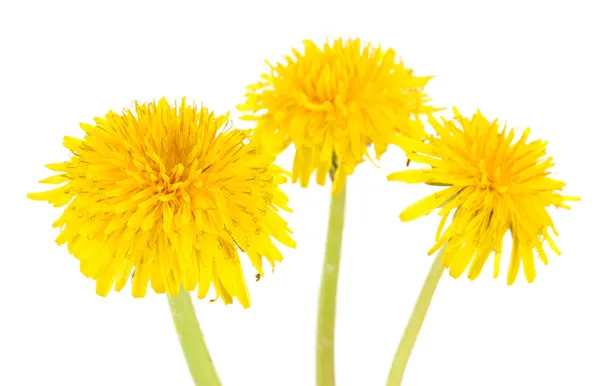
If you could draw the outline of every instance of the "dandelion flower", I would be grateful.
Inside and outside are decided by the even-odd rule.
[[[154,292],[176,296],[181,286],[189,291],[198,288],[198,297],[204,298],[212,282],[218,296],[228,305],[235,296],[244,307],[251,305],[240,262],[239,251],[245,252],[256,269],[262,274],[262,256],[272,264],[283,257],[271,238],[291,247],[295,246],[286,223],[277,213],[279,209],[289,210],[286,205],[287,198],[277,185],[286,181],[282,170],[272,164],[274,157],[258,153],[248,142],[248,132],[234,129],[227,124],[229,116],[216,116],[206,108],[187,105],[184,97],[180,107],[171,107],[163,97],[158,103],[136,104],[134,110],[125,109],[121,115],[111,111],[103,118],[95,118],[95,124],[80,124],[85,133],[84,140],[66,136],[63,145],[73,153],[69,161],[46,165],[57,174],[40,182],[63,185],[53,190],[27,195],[30,199],[47,201],[57,207],[68,205],[53,226],[62,229],[56,243],[67,244],[69,252],[79,260],[81,273],[96,281],[96,292],[105,297],[113,287],[118,292],[124,287],[133,270],[132,293],[134,297],[145,297],[149,281]]]
[[[261,75],[262,81],[248,87],[244,104],[238,106],[239,111],[249,112],[242,119],[256,121],[256,127],[253,137],[261,151],[278,154],[293,142],[296,149],[292,173],[292,182],[298,182],[306,188],[315,169],[318,184],[324,186],[328,172],[334,167],[336,171],[333,187],[334,194],[340,191],[348,175],[352,174],[357,164],[370,157],[367,149],[373,143],[377,159],[383,154],[394,137],[401,133],[420,140],[425,134],[418,121],[419,114],[433,111],[427,104],[428,100],[423,90],[431,77],[417,77],[401,61],[397,60],[395,51],[391,49],[385,50],[361,43],[359,39],[342,40],[338,39],[321,47],[310,41],[304,41],[304,53],[292,49],[293,56],[287,56],[284,63],[273,65],[269,63],[270,73]]]
[[[455,119],[440,122],[431,116],[430,122],[437,134],[424,143],[408,138],[399,138],[397,142],[408,154],[412,161],[429,165],[429,168],[396,172],[388,176],[389,180],[410,183],[424,183],[441,186],[446,188],[409,206],[400,215],[401,221],[410,221],[427,214],[440,207],[441,220],[436,237],[436,243],[429,252],[431,254],[446,244],[446,248],[443,254],[443,265],[448,268],[452,277],[459,277],[470,266],[467,276],[471,279],[477,278],[490,254],[495,252],[494,277],[499,275],[503,239],[508,230],[512,236],[512,248],[507,280],[509,285],[514,282],[521,265],[528,283],[535,280],[534,250],[545,265],[549,262],[543,244],[548,244],[556,254],[561,254],[548,230],[558,235],[547,209],[551,205],[558,208],[571,209],[564,202],[578,200],[577,197],[564,196],[559,193],[564,187],[565,183],[549,177],[549,170],[553,165],[553,159],[546,156],[546,143],[540,140],[528,141],[530,130],[526,129],[520,139],[515,140],[514,129],[506,130],[506,125],[500,132],[497,120],[490,122],[478,111],[471,119],[461,116],[458,110],[454,109]],[[450,225],[444,230],[447,219],[453,211],[454,215]]]

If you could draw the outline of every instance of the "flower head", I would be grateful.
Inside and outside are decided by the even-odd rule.
[[[300,181],[301,186],[307,187],[312,174],[316,169],[318,185],[325,185],[327,173],[334,167],[336,171],[333,188],[334,193],[340,191],[344,184],[346,177],[354,171],[356,165],[369,158],[368,147],[373,143],[377,159],[383,153],[396,135],[401,134],[420,139],[425,135],[422,125],[418,124],[419,114],[433,111],[425,105],[428,100],[423,90],[430,77],[417,77],[397,59],[395,51],[391,49],[385,50],[362,44],[359,39],[342,40],[338,39],[321,47],[310,41],[304,41],[304,53],[293,50],[293,56],[287,56],[285,62],[274,65],[267,63],[271,69],[270,73],[262,75],[262,81],[248,87],[246,102],[237,109],[251,113],[241,118],[256,121],[256,128],[253,137],[261,150],[268,153],[278,154],[293,142],[296,150],[292,174],[292,182]]]
[[[399,138],[397,142],[408,154],[411,161],[427,164],[430,168],[397,172],[389,175],[389,180],[411,183],[424,183],[445,186],[445,188],[409,206],[400,215],[401,220],[410,221],[427,214],[439,207],[442,218],[431,253],[447,244],[443,257],[443,263],[455,278],[461,275],[469,265],[468,278],[473,279],[477,278],[491,253],[495,252],[494,278],[498,276],[503,239],[508,230],[512,236],[512,250],[508,272],[508,284],[513,284],[522,263],[527,282],[535,280],[534,251],[546,265],[548,261],[543,245],[545,241],[555,253],[561,254],[548,231],[558,235],[547,209],[551,205],[562,208],[571,209],[565,203],[579,198],[560,195],[565,183],[549,177],[549,170],[553,165],[553,158],[546,158],[546,143],[539,140],[528,142],[529,129],[516,141],[514,129],[506,130],[506,125],[500,132],[497,121],[490,122],[479,112],[470,118],[461,116],[455,108],[455,120],[439,122],[431,116],[430,122],[437,134],[424,143],[407,138]],[[453,211],[454,216],[449,226],[444,230],[445,222]]]
[[[83,140],[66,136],[63,145],[73,153],[69,161],[46,166],[57,174],[40,182],[63,185],[53,190],[28,195],[30,199],[47,201],[57,207],[68,205],[62,215],[52,226],[62,229],[56,241],[59,245],[66,243],[70,252],[80,261],[80,270],[86,276],[96,280],[96,292],[105,297],[112,287],[118,292],[124,287],[134,268],[132,291],[133,297],[144,297],[149,281],[155,292],[176,295],[182,285],[187,290],[198,288],[198,297],[204,298],[212,282],[218,296],[229,304],[235,296],[245,308],[251,303],[240,264],[239,251],[245,252],[257,270],[262,274],[262,256],[272,264],[283,259],[271,237],[290,247],[295,246],[286,223],[277,213],[279,208],[286,210],[287,197],[277,186],[286,181],[282,170],[272,164],[273,157],[260,154],[248,143],[248,132],[233,129],[227,125],[228,116],[216,116],[206,108],[187,105],[184,98],[180,107],[173,107],[163,98],[158,103],[136,104],[133,111],[126,109],[121,115],[111,111],[103,118],[95,118],[95,124],[80,124],[85,133]]]

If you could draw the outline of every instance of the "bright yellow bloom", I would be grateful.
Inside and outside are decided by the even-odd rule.
[[[187,105],[184,98],[180,107],[173,107],[163,98],[158,103],[136,104],[134,111],[126,109],[121,115],[111,111],[103,118],[95,118],[95,124],[80,124],[85,133],[84,140],[66,136],[63,145],[73,153],[69,161],[47,165],[50,170],[60,173],[40,182],[64,185],[49,192],[29,194],[30,199],[48,201],[56,207],[68,205],[62,216],[52,225],[61,229],[57,244],[67,243],[68,249],[80,262],[81,273],[97,281],[96,292],[105,297],[112,287],[120,292],[135,268],[131,292],[135,298],[145,296],[149,280],[155,292],[176,295],[182,285],[187,290],[198,288],[198,297],[205,297],[212,282],[218,296],[228,305],[234,296],[245,308],[251,304],[240,264],[239,250],[246,253],[257,270],[262,274],[262,256],[272,264],[282,260],[282,255],[272,241],[271,237],[290,247],[295,246],[286,223],[276,212],[280,208],[290,211],[286,206],[287,198],[277,185],[286,182],[282,169],[272,165],[273,157],[259,154],[248,142],[248,132],[233,129],[227,125],[228,116],[216,116],[206,108]]]
[[[274,66],[267,62],[272,71],[261,76],[263,80],[248,87],[246,102],[237,108],[241,111],[251,112],[241,119],[258,121],[253,137],[262,152],[278,154],[292,142],[296,149],[291,181],[300,181],[301,186],[306,187],[314,171],[317,170],[317,184],[324,185],[332,164],[336,169],[333,190],[334,194],[340,191],[346,179],[365,158],[371,158],[367,148],[373,143],[377,159],[383,154],[396,135],[401,134],[420,139],[424,136],[422,125],[418,123],[419,114],[433,111],[425,105],[428,101],[423,89],[431,77],[417,77],[397,59],[393,49],[384,50],[368,45],[362,45],[359,39],[342,40],[338,39],[321,48],[310,41],[304,41],[304,53],[293,50],[293,57],[287,56],[285,62]]]
[[[530,130],[526,130],[517,142],[512,128],[507,132],[505,125],[500,133],[497,121],[489,122],[479,111],[471,119],[463,116],[454,108],[455,120],[438,122],[433,116],[429,120],[437,134],[424,143],[406,138],[400,138],[397,142],[408,154],[411,161],[427,164],[430,168],[397,172],[389,175],[388,180],[412,183],[424,183],[446,186],[446,188],[413,204],[400,214],[401,221],[410,221],[427,214],[440,207],[441,222],[436,237],[436,242],[429,255],[447,243],[443,258],[443,264],[455,278],[461,275],[469,265],[468,278],[473,279],[477,278],[490,254],[495,251],[495,264],[494,277],[498,276],[504,235],[510,230],[512,237],[512,252],[509,265],[508,284],[513,284],[522,262],[526,280],[531,283],[535,278],[534,249],[545,265],[549,262],[543,247],[545,241],[555,253],[561,254],[549,233],[549,228],[558,235],[547,209],[550,205],[570,209],[565,203],[579,198],[559,195],[566,183],[548,177],[553,158],[546,158],[546,143],[539,140],[527,142]],[[454,216],[449,226],[444,230],[445,222],[453,211]]]

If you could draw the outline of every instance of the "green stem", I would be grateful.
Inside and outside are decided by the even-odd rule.
[[[334,362],[334,342],[337,287],[340,261],[346,192],[346,185],[341,192],[331,198],[326,248],[319,299],[316,351],[316,368],[317,386],[335,386]]]
[[[177,296],[168,296],[169,305],[171,310],[173,320],[184,355],[190,372],[196,386],[220,386],[221,384],[213,364],[203,337],[189,293],[182,288]]]
[[[397,386],[401,385],[404,373],[411,353],[424,320],[443,271],[442,258],[445,246],[439,251],[431,267],[405,330],[395,355],[387,381],[387,386]]]

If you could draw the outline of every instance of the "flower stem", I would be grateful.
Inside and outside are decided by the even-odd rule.
[[[334,360],[334,343],[337,288],[341,251],[342,237],[344,222],[344,213],[346,193],[346,183],[339,194],[332,196],[330,206],[329,219],[325,257],[323,267],[319,300],[316,347],[316,368],[317,386],[335,386]]]
[[[221,384],[213,364],[203,337],[189,293],[182,288],[177,296],[168,296],[169,305],[182,350],[195,385],[200,386],[220,386]]]
[[[439,251],[431,267],[416,303],[397,350],[388,377],[387,386],[397,386],[401,385],[404,373],[411,353],[424,320],[443,271],[442,258],[445,246]]]

